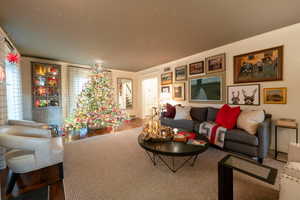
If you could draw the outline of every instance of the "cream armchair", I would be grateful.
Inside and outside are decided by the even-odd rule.
[[[10,170],[10,177],[9,179],[7,193],[11,192],[15,184],[19,174],[25,173],[33,171],[53,165],[60,164],[60,165],[62,171],[63,152],[63,145],[61,137],[57,137],[53,138],[49,130],[45,129],[35,128],[24,126],[2,126],[0,129],[0,146],[1,146],[9,150],[5,155],[7,165]]]
[[[300,198],[300,144],[292,143],[291,143],[289,147],[288,162],[285,167],[284,166],[283,173],[281,174],[280,185],[280,200],[299,200]]]

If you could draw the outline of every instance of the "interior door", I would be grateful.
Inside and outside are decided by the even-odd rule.
[[[143,101],[143,118],[152,114],[152,107],[158,105],[158,93],[157,89],[158,81],[157,77],[152,77],[154,78],[148,78],[143,80],[142,83],[142,89],[143,97],[142,95]]]

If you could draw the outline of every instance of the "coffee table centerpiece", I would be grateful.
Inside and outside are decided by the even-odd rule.
[[[144,127],[142,132],[141,134],[143,138],[143,140],[153,142],[163,142],[172,141],[174,134],[174,132],[172,128],[171,127],[163,126],[161,125],[159,120],[150,120]]]

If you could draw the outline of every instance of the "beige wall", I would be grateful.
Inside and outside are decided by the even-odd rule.
[[[159,78],[165,67],[171,67],[173,71],[174,67],[195,62],[202,60],[206,57],[222,53],[226,53],[226,68],[227,66],[226,75],[227,79],[226,81],[227,85],[233,85],[233,56],[281,45],[284,45],[284,56],[283,77],[283,81],[269,82],[261,82],[261,106],[249,107],[252,109],[264,109],[273,115],[273,119],[284,118],[292,118],[300,122],[300,89],[299,91],[300,83],[300,23],[292,26],[287,27],[236,42],[197,54],[154,67],[149,69],[138,72],[139,82],[145,77],[151,74],[151,76],[156,76]],[[288,96],[286,105],[279,105],[263,104],[262,90],[269,87],[288,87]],[[287,150],[289,141],[295,141],[295,137],[294,130],[285,130],[279,130],[279,150],[286,152]],[[187,101],[177,102],[186,105],[198,106],[199,107],[208,105],[196,103],[191,104]],[[139,108],[138,113],[141,113],[141,98],[139,95],[139,103],[138,101]],[[242,110],[246,108],[246,106],[242,106]],[[141,94],[141,90],[139,87],[139,94]],[[212,105],[216,107],[221,105]],[[272,136],[272,140],[274,140],[274,136]],[[274,146],[274,142],[272,142],[272,146]]]
[[[85,65],[72,64],[70,63],[55,61],[43,59],[40,59],[28,57],[22,57],[21,60],[22,82],[23,103],[24,119],[32,120],[32,109],[31,86],[31,62],[37,62],[59,64],[62,66],[62,97],[63,113],[63,117],[67,117],[68,91],[68,85],[67,66],[70,66],[69,65],[82,67],[89,68],[89,66]],[[136,99],[137,89],[137,85],[135,77],[133,72],[128,72],[117,70],[112,70],[113,86],[116,89],[117,83],[116,79],[119,77],[128,78],[129,78],[133,79],[134,93],[133,109],[128,110],[129,115],[130,114],[136,114],[136,110],[137,106],[136,105],[137,101]]]

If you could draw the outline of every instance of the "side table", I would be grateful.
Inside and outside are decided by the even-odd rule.
[[[278,143],[277,136],[278,128],[282,128],[293,129],[296,131],[296,143],[298,143],[298,124],[295,125],[297,126],[287,126],[279,125],[275,124],[275,154],[274,159],[277,160],[278,160],[277,157],[279,152],[278,151],[278,146],[277,148],[278,144],[276,143]],[[279,161],[281,161],[280,159]]]
[[[222,160],[218,162],[218,200],[234,200],[233,187],[233,170],[234,170],[267,183],[274,185],[277,176],[278,170],[274,168],[254,162],[254,161],[232,155],[226,155]]]

